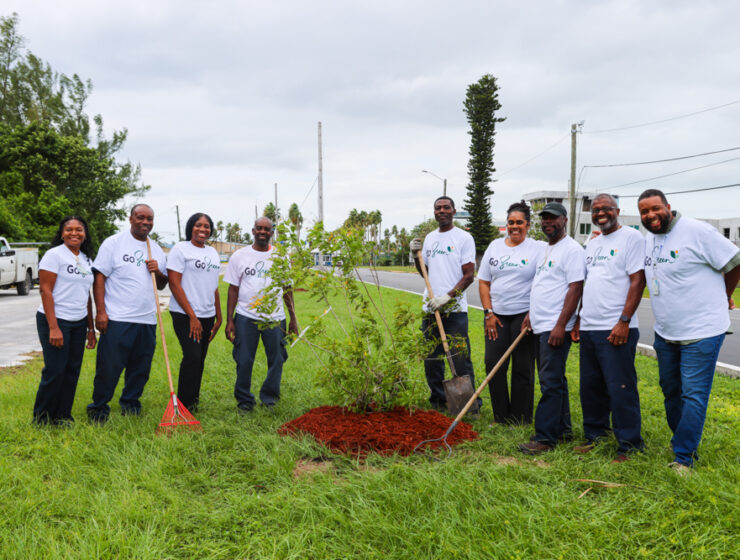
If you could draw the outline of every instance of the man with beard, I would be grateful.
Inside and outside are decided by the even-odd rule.
[[[537,362],[541,393],[534,420],[535,433],[528,442],[519,445],[519,450],[526,454],[535,455],[551,450],[561,441],[570,441],[572,436],[567,379],[565,375],[566,362],[571,343],[569,334],[575,323],[575,312],[583,290],[584,270],[583,248],[565,232],[567,221],[567,212],[564,206],[556,201],[546,204],[540,213],[542,230],[549,242],[538,263],[530,295],[530,310],[523,322],[522,329],[531,329],[536,337]]]
[[[253,410],[256,400],[251,391],[252,370],[260,337],[264,345],[268,369],[259,394],[262,405],[268,408],[274,407],[279,399],[283,365],[288,357],[284,341],[286,330],[284,303],[290,316],[289,331],[298,335],[298,326],[294,308],[293,295],[289,287],[273,286],[269,271],[273,264],[271,257],[275,250],[270,244],[273,231],[272,221],[264,216],[255,221],[252,231],[254,243],[235,252],[230,259],[224,279],[229,285],[227,303],[227,323],[224,335],[234,344],[233,355],[236,365],[236,379],[234,393],[239,413],[246,413]],[[276,307],[270,315],[261,314],[257,308],[259,299],[271,293],[276,296]]]
[[[697,451],[701,438],[718,355],[730,322],[728,310],[734,308],[732,295],[740,277],[740,250],[708,223],[685,217],[672,209],[661,190],[648,189],[639,196],[638,207],[642,224],[648,231],[645,250],[645,270],[655,321],[655,336],[654,347],[658,360],[660,385],[663,392],[667,421],[673,435],[671,442],[675,457],[670,466],[681,475],[688,474],[698,458]]]
[[[645,447],[641,435],[641,415],[636,373],[634,362],[639,333],[636,312],[645,287],[644,258],[645,240],[636,229],[620,226],[618,219],[620,212],[616,201],[610,194],[600,194],[594,198],[591,209],[592,223],[600,229],[600,235],[590,240],[585,249],[586,276],[580,313],[571,335],[574,342],[580,341],[580,394],[586,443],[575,447],[575,452],[588,453],[610,431],[610,414],[614,434],[618,444],[616,463],[628,460],[629,454]]]
[[[141,411],[140,397],[149,378],[151,363],[156,344],[156,306],[150,273],[154,272],[158,289],[163,289],[167,283],[165,254],[155,242],[150,243],[152,259],[148,260],[147,239],[153,227],[154,212],[147,204],[135,204],[130,213],[130,230],[121,232],[106,239],[102,244],[93,265],[94,276],[93,293],[96,309],[95,325],[101,334],[98,346],[92,403],[87,406],[88,417],[95,422],[104,423],[111,413],[108,403],[112,398],[121,374],[125,367],[125,380],[119,403],[123,414],[139,415]]]
[[[468,375],[474,388],[475,382],[468,332],[467,298],[464,292],[474,279],[475,259],[475,244],[472,236],[454,225],[453,219],[456,212],[454,201],[445,195],[436,199],[434,203],[434,217],[440,227],[427,235],[423,242],[418,238],[411,241],[410,248],[416,267],[421,275],[418,251],[422,251],[434,297],[430,298],[425,288],[423,309],[426,313],[422,321],[421,329],[428,340],[441,338],[433,313],[439,310],[446,337],[460,337],[464,342],[466,349],[461,352],[452,351],[455,369],[458,376]],[[425,360],[424,365],[426,378],[431,392],[429,400],[433,408],[446,411],[447,406],[443,383],[445,368],[443,345],[440,343]],[[471,408],[472,413],[478,412],[480,405],[480,398],[476,406]]]

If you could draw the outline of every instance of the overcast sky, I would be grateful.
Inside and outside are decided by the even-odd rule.
[[[382,211],[384,226],[410,227],[431,216],[432,200],[442,192],[442,181],[421,172],[423,168],[448,179],[448,192],[461,208],[466,195],[469,138],[463,105],[467,86],[489,72],[499,79],[502,123],[498,126],[494,159],[498,179],[492,201],[494,216],[503,217],[507,206],[533,190],[566,190],[570,176],[570,124],[585,121],[578,143],[579,189],[629,195],[653,186],[668,192],[740,183],[740,158],[740,150],[652,165],[584,169],[584,166],[651,161],[740,147],[740,101],[740,43],[737,39],[740,3],[729,1],[553,1],[531,2],[461,1],[287,2],[159,0],[0,0],[1,15],[17,12],[27,47],[59,71],[92,79],[94,86],[88,113],[102,113],[107,130],[127,128],[130,133],[122,157],[141,164],[144,182],[152,187],[145,199],[155,210],[155,229],[167,239],[176,239],[175,205],[179,205],[183,223],[195,211],[205,211],[215,219],[251,227],[257,205],[259,212],[272,199],[276,182],[280,209],[298,202],[308,225],[317,218],[317,121],[323,124],[324,216],[328,227],[338,226],[352,209]],[[668,196],[674,208],[694,217],[740,217],[740,186],[727,189]],[[717,165],[632,185],[619,185],[712,164]],[[727,105],[721,108],[650,126],[630,127]],[[622,199],[622,213],[636,214],[636,198]]]

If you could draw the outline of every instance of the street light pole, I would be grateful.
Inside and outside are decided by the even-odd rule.
[[[446,196],[447,186],[447,178],[443,178],[430,171],[426,170],[421,170],[421,172],[429,174],[437,178],[443,182],[443,196]]]

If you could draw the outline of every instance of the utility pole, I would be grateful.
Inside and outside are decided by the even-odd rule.
[[[570,204],[569,215],[569,235],[573,238],[575,238],[575,229],[578,221],[575,214],[576,212],[576,135],[581,129],[584,123],[584,120],[579,123],[575,123],[571,125],[571,163],[570,174],[569,197]]]
[[[255,205],[255,222],[257,221],[258,217],[258,207],[256,203]]]
[[[443,181],[443,196],[447,196],[447,178],[444,178]]]
[[[178,229],[178,241],[182,241],[181,229],[180,220],[179,209],[179,205],[176,205],[176,210]]]
[[[323,174],[322,151],[322,126],[320,120],[318,123],[318,222],[324,222],[323,203]]]

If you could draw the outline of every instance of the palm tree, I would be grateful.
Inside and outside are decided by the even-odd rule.
[[[300,233],[303,221],[303,217],[297,204],[293,202],[289,209],[288,216],[290,221],[293,225],[296,231],[296,235],[300,241]]]

